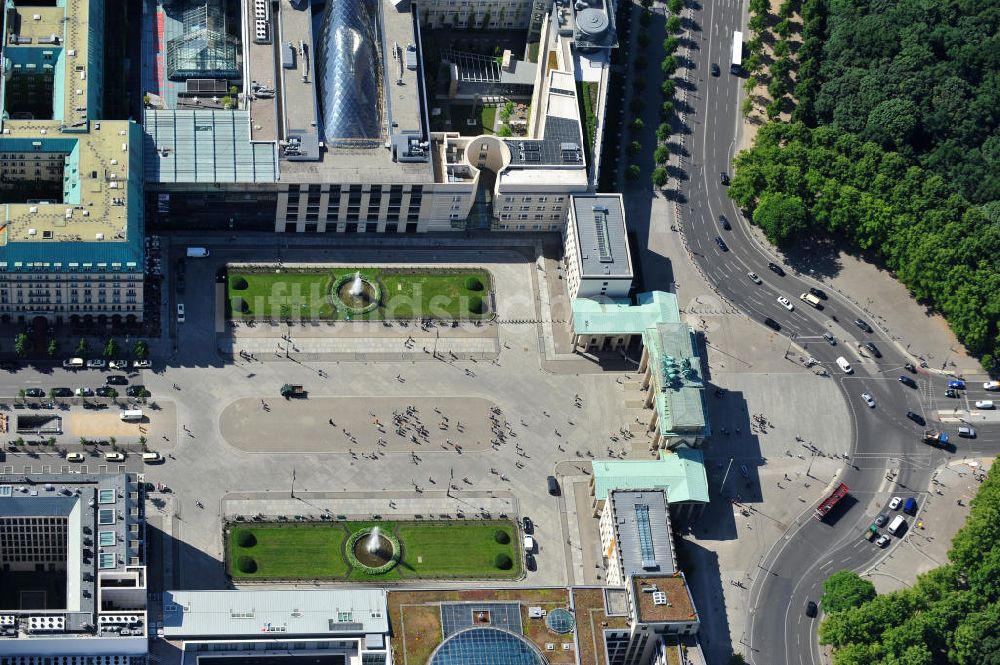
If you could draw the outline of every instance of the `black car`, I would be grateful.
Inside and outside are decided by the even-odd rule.
[[[904,364],[904,368],[908,371],[912,373],[916,373],[917,372],[916,368],[913,364],[909,363]]]
[[[778,265],[772,262],[768,262],[768,268],[773,272],[779,276],[785,276],[785,271]]]
[[[728,252],[728,247],[724,241],[720,236],[716,236],[715,241],[719,249],[724,252]]]
[[[529,517],[525,516],[522,519],[523,532],[527,535],[531,535],[533,532],[533,522]]]
[[[111,385],[128,385],[128,378],[124,375],[108,375],[106,378],[106,384]]]
[[[866,342],[864,346],[870,351],[875,358],[881,358],[882,354],[874,343],[870,342]]]
[[[144,385],[130,385],[126,390],[126,395],[130,397],[140,397],[146,390]]]
[[[525,566],[528,571],[535,571],[537,567],[535,558],[532,553],[526,553],[525,558]]]
[[[780,331],[781,327],[779,323],[769,317],[763,318],[763,323],[767,326],[771,328],[776,331]]]
[[[859,318],[860,319],[855,319],[854,324],[862,330],[867,333],[871,333],[874,331],[869,324],[863,320]]]
[[[70,397],[73,395],[73,391],[71,389],[64,387],[60,387],[51,389],[51,395],[54,397]]]
[[[823,300],[827,300],[828,298],[827,294],[821,289],[810,287],[809,289],[809,293]]]
[[[945,396],[951,398],[957,398],[958,394],[956,390],[951,388],[947,388],[945,392]]]
[[[723,229],[728,231],[732,229],[732,227],[728,219],[723,215],[719,215],[719,222]]]
[[[922,426],[926,424],[924,417],[916,413],[911,411],[907,411],[906,417],[916,423]]]
[[[884,527],[888,522],[888,513],[879,513],[875,519],[874,524],[878,527]]]
[[[110,397],[112,394],[113,388],[109,386],[101,386],[94,391],[96,396],[103,397]]]
[[[902,383],[907,386],[911,388],[917,388],[917,383],[910,377],[905,375],[901,375],[898,379],[900,383]]]
[[[712,77],[713,76],[717,77],[720,75],[721,71],[719,65],[715,63],[712,63],[710,69]]]
[[[40,398],[45,396],[44,390],[40,388],[29,388],[24,391],[26,397]]]
[[[816,617],[818,613],[818,608],[815,602],[809,601],[807,604],[805,612],[806,616],[812,618]]]
[[[722,185],[727,186],[730,184],[730,179],[728,173],[724,172],[720,172],[720,180]]]

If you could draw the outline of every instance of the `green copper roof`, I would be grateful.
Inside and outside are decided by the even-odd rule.
[[[680,446],[672,451],[662,451],[659,460],[605,460],[592,462],[596,499],[605,500],[609,491],[613,489],[666,489],[668,503],[693,502],[709,502],[708,482],[704,467],[704,457],[700,450]]]
[[[601,301],[584,298],[576,298],[572,302],[574,334],[640,334],[647,328],[661,322],[679,322],[679,311],[675,295],[668,292],[654,291],[637,295],[637,305],[632,305],[628,299],[609,299]]]

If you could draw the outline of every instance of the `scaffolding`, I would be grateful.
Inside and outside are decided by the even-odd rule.
[[[168,41],[166,49],[166,66],[168,78],[172,80],[185,80],[191,78],[239,79],[238,57],[239,41],[235,36],[228,33],[225,14],[221,6],[210,1],[197,4],[181,3],[179,21],[183,27],[181,35]]]

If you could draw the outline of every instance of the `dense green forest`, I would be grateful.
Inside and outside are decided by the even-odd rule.
[[[852,573],[836,573],[824,587],[823,607],[827,615],[819,630],[821,643],[834,646],[834,665],[1000,665],[1000,493],[1000,472],[995,465],[972,502],[969,517],[952,541],[947,564],[920,576],[913,587],[871,598],[866,589],[868,583]]]
[[[1000,359],[1000,193],[1000,1],[983,0],[804,0],[799,8],[801,42],[795,55],[797,63],[793,125],[772,123],[762,128],[752,149],[738,156],[730,194],[776,244],[786,246],[820,232],[844,239],[857,248],[875,251],[920,301],[943,312],[961,341],[991,369]]]

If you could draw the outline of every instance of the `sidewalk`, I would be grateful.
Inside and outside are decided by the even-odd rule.
[[[917,498],[920,503],[916,516],[906,516],[909,527],[901,543],[895,537],[881,559],[863,574],[875,584],[877,592],[881,594],[911,586],[917,576],[948,563],[947,554],[954,536],[964,524],[969,510],[969,503],[980,487],[979,478],[988,472],[993,462],[992,456],[984,458],[954,461],[939,468],[933,477],[927,491]]]

